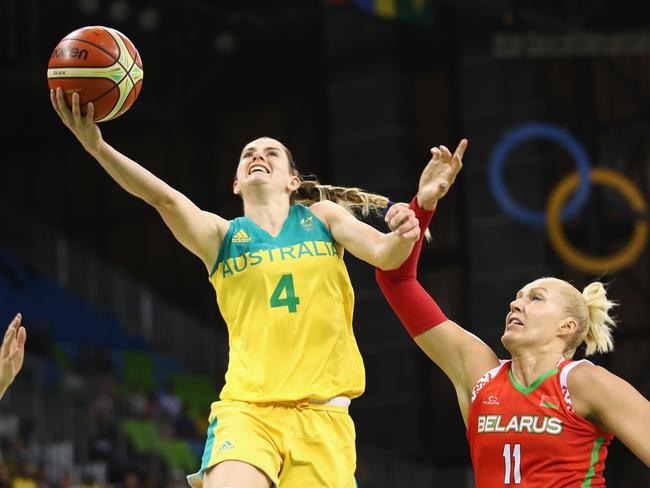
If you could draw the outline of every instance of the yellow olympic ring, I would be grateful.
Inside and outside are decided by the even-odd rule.
[[[635,225],[633,234],[629,242],[618,252],[608,256],[593,256],[580,252],[572,246],[566,237],[561,227],[560,214],[564,203],[577,186],[579,177],[578,173],[574,172],[565,177],[555,188],[549,198],[547,206],[547,228],[551,244],[559,255],[568,263],[581,271],[596,274],[607,272],[615,272],[626,267],[636,260],[645,248],[648,235],[648,222],[639,219]],[[591,181],[612,187],[620,192],[634,210],[645,213],[647,205],[643,195],[638,189],[628,178],[617,172],[606,168],[593,168],[591,172]]]

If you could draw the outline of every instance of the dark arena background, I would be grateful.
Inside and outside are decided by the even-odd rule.
[[[227,335],[202,263],[177,243],[154,210],[120,189],[76,141],[50,106],[46,72],[51,49],[69,32],[86,25],[109,25],[129,36],[143,57],[145,77],[140,97],[125,115],[100,125],[105,139],[206,209],[230,219],[242,214],[241,201],[232,194],[232,180],[242,146],[261,135],[276,137],[291,149],[302,172],[316,174],[324,182],[366,189],[409,202],[434,144],[454,148],[462,136],[470,140],[462,171],[452,191],[440,204],[419,264],[420,280],[449,316],[507,357],[500,340],[509,303],[522,285],[542,275],[569,279],[580,289],[596,278],[609,283],[609,296],[619,302],[615,352],[593,358],[650,397],[650,255],[647,236],[650,177],[650,20],[639,12],[640,2],[509,0],[244,0],[238,1],[0,0],[0,85],[3,99],[0,164],[0,326],[22,311],[28,333],[25,366],[0,403],[0,487],[186,486],[185,475],[199,468],[211,402],[217,398],[227,363]],[[367,369],[367,392],[350,406],[357,430],[358,464],[356,476],[360,487],[474,487],[465,431],[451,383],[416,347],[386,303],[375,282],[372,268],[348,255],[346,260],[356,294],[355,332]],[[650,471],[623,444],[614,440],[606,465],[607,486],[614,488],[650,486]],[[574,214],[549,231],[544,218],[559,222],[551,204],[560,183],[577,169],[586,193],[573,199]],[[595,170],[609,170],[602,181],[584,183]],[[614,174],[626,177],[623,187],[614,185]]]

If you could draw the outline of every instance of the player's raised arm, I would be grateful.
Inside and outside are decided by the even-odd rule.
[[[443,146],[431,149],[432,157],[422,174],[417,197],[412,200],[410,207],[414,210],[419,223],[421,234],[410,257],[396,270],[387,272],[376,270],[376,278],[387,300],[419,347],[441,368],[454,384],[463,416],[466,420],[473,387],[482,375],[499,364],[497,357],[491,349],[478,338],[447,318],[431,296],[426,292],[417,280],[416,268],[425,230],[428,226],[438,202],[449,190],[462,166],[462,157],[468,142],[463,139],[453,155]],[[398,223],[397,209],[394,205],[387,214],[386,219],[391,229]]]
[[[218,255],[220,243],[228,228],[229,222],[214,214],[203,211],[186,197],[134,161],[119,152],[103,140],[100,129],[93,121],[94,110],[92,102],[88,104],[86,116],[81,115],[78,93],[72,95],[72,111],[67,107],[64,98],[63,91],[59,88],[50,92],[52,105],[63,122],[71,131],[83,146],[100,164],[106,171],[124,190],[148,203],[156,209],[179,242],[203,261],[207,269],[211,270]]]
[[[356,257],[372,265],[382,269],[395,269],[407,258],[419,236],[419,227],[413,211],[405,207],[400,208],[400,213],[396,216],[397,224],[394,232],[384,234],[371,226],[358,220],[347,210],[331,201],[322,201],[311,205],[312,212],[329,227],[335,241]]]

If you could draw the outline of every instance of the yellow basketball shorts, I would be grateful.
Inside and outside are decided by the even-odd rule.
[[[275,403],[252,403],[236,401],[219,401],[212,404],[206,443],[200,471],[187,477],[191,487],[201,488],[203,475],[206,470],[226,460],[237,460],[253,465],[265,473],[278,488],[356,488],[354,476],[356,465],[355,434],[354,424],[345,407],[302,402],[293,404]]]

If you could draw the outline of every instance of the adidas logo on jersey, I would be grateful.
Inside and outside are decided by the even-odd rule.
[[[234,447],[234,446],[230,440],[227,440],[219,447],[218,452],[221,452],[229,449],[233,449]]]
[[[232,241],[234,243],[244,243],[249,242],[252,240],[251,239],[246,232],[242,229],[241,229],[233,236]]]

